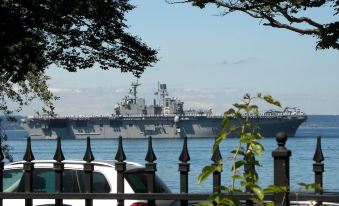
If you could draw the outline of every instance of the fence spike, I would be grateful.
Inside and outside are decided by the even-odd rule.
[[[221,151],[220,153],[219,144],[217,147],[213,152],[211,159],[214,163],[218,163],[221,159],[222,161]]]
[[[153,137],[149,136],[148,143],[148,149],[145,159],[147,161],[150,163],[155,161],[156,160],[157,160],[156,156],[153,150],[152,143],[152,138]]]
[[[126,156],[124,152],[122,141],[122,136],[119,136],[119,142],[117,152],[115,157],[115,161],[116,160],[119,162],[124,162],[122,161],[126,160]]]
[[[25,162],[30,162],[35,159],[31,148],[31,138],[29,135],[27,138],[27,142],[26,151],[24,155],[23,160],[27,161]]]
[[[187,135],[186,137],[185,135],[184,140],[182,151],[179,157],[179,159],[181,162],[185,162],[185,163],[189,161],[190,160],[190,156],[188,151],[187,140]]]
[[[57,144],[55,153],[53,159],[57,161],[57,162],[61,162],[61,161],[65,160],[65,158],[62,151],[61,142],[61,137],[57,137]]]
[[[2,145],[3,141],[1,138],[0,143],[0,162],[4,160],[3,150],[3,146]]]
[[[93,161],[95,159],[93,154],[92,151],[91,146],[90,137],[87,137],[86,151],[85,152],[83,159],[84,161],[89,162]]]
[[[282,149],[286,147],[285,146],[287,139],[287,134],[283,132],[279,132],[278,134],[277,132],[276,139],[278,146],[278,148]]]
[[[320,163],[325,160],[324,159],[324,158],[321,146],[321,136],[318,136],[317,139],[317,143],[316,148],[313,159],[315,162]]]

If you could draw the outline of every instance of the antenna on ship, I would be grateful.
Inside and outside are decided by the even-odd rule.
[[[141,84],[138,83],[138,78],[136,82],[132,82],[131,85],[132,89],[131,87],[130,93],[133,94],[133,98],[134,96],[133,101],[135,103],[136,103],[137,97],[137,87],[141,85]]]

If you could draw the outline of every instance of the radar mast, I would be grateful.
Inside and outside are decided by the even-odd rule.
[[[137,87],[141,85],[142,84],[138,83],[138,78],[136,82],[132,82],[131,85],[130,94],[134,95],[133,96],[133,100],[132,98],[134,104],[136,104],[137,100]]]
[[[161,105],[162,106],[166,105],[165,104],[165,97],[168,96],[168,93],[166,84],[161,84],[159,81],[158,84],[158,89],[156,93],[154,94],[158,95],[159,101],[159,102]]]

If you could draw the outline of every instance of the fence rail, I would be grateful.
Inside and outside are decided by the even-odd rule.
[[[57,144],[54,159],[53,167],[55,174],[55,193],[49,193],[33,192],[34,156],[31,147],[31,138],[27,137],[27,144],[25,153],[23,159],[24,192],[9,193],[3,192],[4,156],[0,151],[0,206],[3,206],[3,199],[25,199],[25,205],[29,206],[33,205],[33,199],[55,199],[55,205],[59,206],[63,205],[63,200],[68,199],[84,199],[86,206],[93,206],[93,199],[112,199],[117,201],[117,206],[123,206],[125,200],[148,200],[148,206],[152,206],[156,204],[156,200],[173,200],[180,201],[180,205],[187,206],[190,201],[206,201],[211,194],[190,194],[188,180],[190,168],[190,157],[187,144],[187,136],[183,140],[183,147],[179,159],[178,170],[180,174],[180,193],[155,193],[155,176],[157,168],[155,162],[157,158],[153,150],[152,141],[152,136],[148,140],[148,149],[145,158],[146,162],[145,166],[147,179],[147,193],[139,193],[129,194],[125,193],[124,183],[126,167],[126,156],[124,152],[122,138],[120,135],[118,147],[115,157],[115,169],[117,173],[117,193],[93,193],[93,186],[94,156],[92,152],[90,138],[87,138],[86,150],[83,159],[85,162],[83,165],[85,176],[85,193],[63,193],[63,187],[64,157],[61,144],[61,137],[57,138]],[[289,206],[292,201],[316,201],[317,206],[323,202],[339,202],[339,193],[327,193],[323,194],[321,190],[317,189],[312,193],[298,193],[292,192],[287,189],[287,191],[275,194],[265,194],[265,200],[274,202],[276,206]],[[274,185],[281,186],[285,186],[289,188],[290,184],[289,180],[290,172],[289,158],[293,153],[285,147],[287,136],[283,133],[279,133],[276,137],[278,147],[271,152],[274,160]],[[241,200],[248,205],[253,205],[253,200],[254,194],[251,194],[248,189],[243,193],[221,193],[221,179],[222,173],[217,171],[213,173],[213,194],[220,194],[226,197],[230,196],[235,199]],[[323,187],[324,158],[321,147],[321,137],[317,137],[313,168],[314,176],[314,183]],[[222,157],[218,147],[214,152],[211,159],[214,166]],[[245,170],[255,165],[245,165]]]

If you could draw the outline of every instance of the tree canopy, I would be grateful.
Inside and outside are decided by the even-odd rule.
[[[157,51],[149,47],[139,38],[130,34],[126,31],[128,26],[124,15],[135,7],[126,0],[106,0],[101,1],[87,0],[72,1],[64,0],[57,1],[45,0],[22,1],[18,0],[2,0],[0,6],[0,111],[5,112],[11,111],[8,102],[16,102],[19,110],[33,99],[38,98],[44,102],[49,108],[53,110],[52,100],[58,99],[48,90],[46,70],[50,65],[54,64],[61,68],[72,72],[97,66],[104,70],[113,68],[118,69],[122,72],[130,72],[139,77],[147,67],[151,66],[158,60],[156,56]]]
[[[289,30],[304,35],[310,35],[317,38],[316,49],[326,49],[330,48],[338,50],[339,48],[339,21],[335,21],[326,23],[320,23],[320,20],[307,16],[307,12],[319,8],[324,8],[329,15],[333,15],[334,19],[339,13],[339,0],[272,0],[196,0],[180,0],[178,1],[168,1],[171,3],[190,3],[194,6],[204,8],[208,5],[214,5],[221,10],[221,15],[226,15],[233,12],[241,12],[257,19],[264,20],[262,25],[278,28],[288,29]]]

